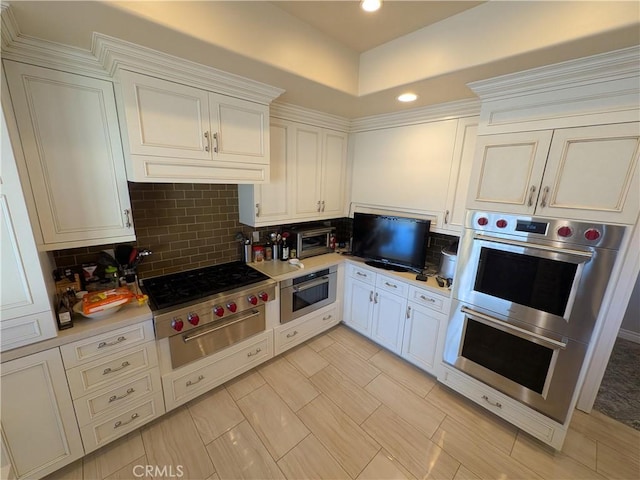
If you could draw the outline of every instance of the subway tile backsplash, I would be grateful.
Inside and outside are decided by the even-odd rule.
[[[238,212],[238,185],[226,184],[200,184],[128,183],[137,240],[131,245],[151,250],[153,254],[143,259],[138,268],[139,277],[143,278],[166,274],[210,265],[240,260],[242,256],[242,244],[234,239],[239,231],[249,238],[254,230],[259,231],[263,242],[269,232],[286,230],[288,225],[270,227],[254,228],[240,224]],[[57,267],[69,267],[96,261],[101,250],[116,248],[113,244],[54,251],[54,257]],[[441,249],[457,238],[431,232],[431,243],[428,253],[427,262],[439,265]],[[336,227],[337,241],[348,244],[351,233],[351,218],[338,218],[326,222]]]

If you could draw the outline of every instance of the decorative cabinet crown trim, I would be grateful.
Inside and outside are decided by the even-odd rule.
[[[104,79],[111,79],[119,68],[130,70],[153,76],[159,76],[164,79],[267,105],[275,98],[282,94],[285,90],[206,66],[109,36],[94,32],[90,51],[44,40],[22,34],[8,5],[2,5],[2,58],[12,59],[58,69],[68,69],[73,72]]]
[[[275,101],[270,106],[270,116],[278,119],[296,122],[346,132],[350,131],[351,121],[346,118],[302,107],[291,104],[284,103]]]

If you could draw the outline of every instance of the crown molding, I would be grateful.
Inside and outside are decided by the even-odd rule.
[[[469,99],[421,107],[404,111],[357,118],[351,121],[351,132],[359,132],[371,130],[412,125],[422,123],[479,115],[480,113],[480,101],[477,99]]]
[[[75,73],[111,80],[117,75],[117,70],[121,68],[163,78],[172,81],[268,105],[272,100],[284,93],[282,89],[206,66],[109,36],[93,32],[91,51],[40,39],[22,34],[9,5],[2,4],[1,19],[2,58],[20,61],[57,69],[66,69]]]
[[[469,83],[468,87],[484,101],[502,100],[521,96],[538,94],[578,87],[598,83],[610,82],[632,77],[638,77],[640,73],[640,45],[619,50],[600,54],[584,58],[550,65],[480,81]]]
[[[291,104],[275,101],[270,106],[270,116],[279,119],[297,122],[320,127],[346,132],[350,132],[351,121],[347,118],[342,117],[310,109]]]

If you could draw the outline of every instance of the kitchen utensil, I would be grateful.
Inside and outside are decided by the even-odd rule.
[[[115,258],[120,266],[126,268],[129,264],[129,260],[133,247],[130,245],[117,245],[115,249]]]

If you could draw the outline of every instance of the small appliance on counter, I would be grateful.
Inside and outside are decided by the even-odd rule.
[[[447,280],[453,280],[455,275],[457,260],[457,254],[459,242],[456,240],[441,250],[441,254],[440,265],[438,275],[440,277]]]
[[[314,227],[308,227],[294,228],[289,230],[289,234],[287,241],[290,248],[296,250],[297,258],[301,259],[333,252],[335,248],[335,227],[327,226],[318,226]]]

